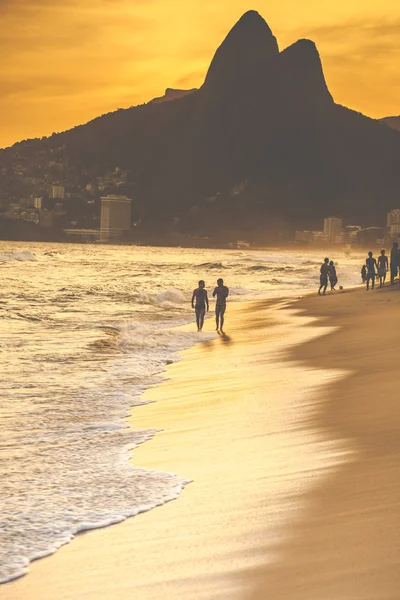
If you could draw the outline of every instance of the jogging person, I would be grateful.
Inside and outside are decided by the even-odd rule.
[[[229,291],[228,287],[224,286],[223,278],[222,280],[221,278],[217,280],[218,286],[214,289],[213,296],[214,298],[216,295],[216,305],[215,309],[216,319],[216,331],[220,331],[223,333],[224,320],[224,316],[226,308],[226,299],[229,295]]]

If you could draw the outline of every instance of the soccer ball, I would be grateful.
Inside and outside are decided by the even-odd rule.
[[[343,290],[343,286],[339,286],[339,290]]]

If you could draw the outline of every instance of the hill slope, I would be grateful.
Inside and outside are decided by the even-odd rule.
[[[380,121],[385,123],[390,127],[397,130],[400,130],[400,116],[390,116],[392,117],[387,117],[380,119]]]
[[[326,214],[338,214],[351,221],[370,225],[385,222],[385,211],[398,204],[400,185],[400,135],[379,122],[335,104],[325,82],[320,58],[313,42],[302,39],[280,53],[272,31],[258,13],[249,10],[238,22],[217,51],[201,88],[173,102],[151,103],[102,116],[85,125],[47,139],[18,144],[0,154],[0,163],[9,166],[22,159],[28,163],[49,162],[56,158],[83,184],[117,166],[128,172],[126,191],[134,196],[136,213],[149,231],[175,226],[185,232],[207,234],[223,229],[246,231],[276,231],[277,225],[316,226]]]

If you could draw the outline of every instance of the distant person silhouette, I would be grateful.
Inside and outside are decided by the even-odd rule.
[[[385,283],[386,278],[386,274],[388,270],[388,258],[384,249],[382,249],[381,252],[380,256],[378,258],[378,274],[380,282],[380,287],[383,287]]]
[[[202,331],[206,309],[209,310],[209,304],[207,291],[205,288],[205,283],[202,279],[198,283],[198,288],[193,291],[192,300],[192,306],[195,310],[196,318],[196,322],[198,331]]]
[[[364,284],[366,280],[367,272],[366,265],[364,264],[361,269],[361,275],[362,281]]]
[[[329,258],[325,258],[324,261],[321,266],[320,271],[320,286],[317,294],[321,295],[321,291],[323,288],[323,295],[325,295],[328,283],[328,277],[330,268],[329,265]]]
[[[229,291],[228,287],[224,286],[223,278],[222,280],[221,278],[217,280],[218,286],[214,289],[213,296],[214,298],[216,295],[216,305],[215,309],[216,319],[216,331],[220,331],[223,333],[224,320],[224,316],[226,308],[226,299],[229,295]]]
[[[335,287],[338,282],[338,280],[335,266],[333,261],[329,261],[329,281],[331,286],[331,290],[335,292]]]
[[[399,246],[397,242],[394,242],[392,246],[390,258],[390,268],[391,284],[393,285],[398,271],[400,254],[399,253]]]
[[[368,257],[366,260],[367,273],[366,280],[366,291],[370,290],[369,289],[369,284],[371,280],[372,291],[374,288],[375,284],[375,280],[377,268],[377,263],[375,258],[373,258],[373,254],[371,250],[369,253],[368,251]]]

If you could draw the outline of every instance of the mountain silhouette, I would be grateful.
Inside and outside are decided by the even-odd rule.
[[[397,130],[400,130],[400,116],[389,116],[391,117],[387,117],[380,119],[380,121],[385,123],[390,127]]]
[[[189,90],[175,89],[171,88],[167,88],[165,92],[164,96],[158,97],[150,101],[152,103],[159,103],[166,102],[179,99],[193,92],[198,90],[195,88]]]
[[[207,235],[225,231],[238,231],[267,240],[291,227],[320,227],[322,218],[329,214],[339,215],[349,222],[376,226],[385,222],[385,211],[398,205],[400,184],[400,134],[380,122],[336,104],[327,87],[319,54],[313,41],[301,39],[280,53],[276,40],[267,24],[257,12],[249,11],[238,21],[216,52],[201,88],[170,102],[154,102],[104,115],[84,125],[46,139],[18,144],[0,154],[0,162],[16,155],[34,163],[39,153],[51,162],[56,155],[80,175],[81,181],[87,183],[94,174],[101,174],[119,167],[129,173],[125,192],[131,194],[143,227],[150,231],[161,231],[169,227],[176,227],[187,233]]]

